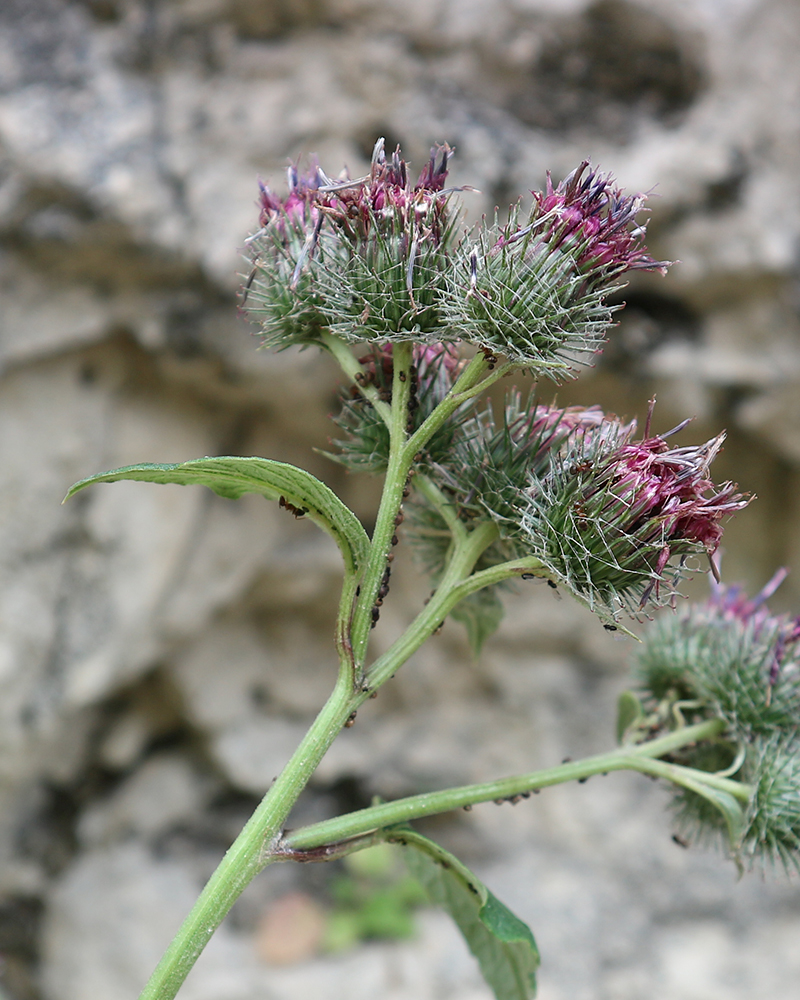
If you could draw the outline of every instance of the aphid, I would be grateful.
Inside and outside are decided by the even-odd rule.
[[[553,580],[549,579],[547,581],[548,588],[549,587],[554,590],[557,590],[557,585]]]
[[[535,574],[531,573],[523,573],[520,578],[524,581],[528,581],[536,579]]]
[[[299,508],[289,501],[281,494],[279,501],[279,507],[285,508],[293,514],[296,519],[300,518],[309,512],[309,508],[304,506]]]
[[[689,842],[677,834],[673,834],[671,840],[679,846],[685,849],[691,848]]]
[[[608,623],[604,623],[603,627],[606,631],[610,632],[614,632],[618,631],[618,626]]]
[[[468,812],[472,810],[472,804],[468,804],[463,805],[463,810]]]
[[[353,711],[344,724],[344,728],[351,728],[354,724],[357,715],[356,711]]]
[[[405,383],[407,379],[407,374],[405,371],[402,371],[398,372],[398,377],[401,382]]]

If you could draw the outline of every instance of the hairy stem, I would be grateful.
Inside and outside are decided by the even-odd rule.
[[[413,458],[405,447],[408,435],[408,406],[412,382],[411,375],[413,345],[409,343],[394,344],[393,353],[393,377],[390,425],[390,449],[386,475],[372,540],[370,557],[362,580],[360,593],[354,612],[351,639],[354,659],[358,669],[363,668],[369,632],[377,620],[375,616],[375,601],[386,569],[397,528],[397,518],[403,499],[403,494]]]
[[[354,709],[350,665],[345,663],[340,671],[335,689],[292,757],[221,861],[140,996],[140,1000],[172,1000],[210,938],[242,891],[262,868],[272,861],[281,830],[292,807],[322,758]]]
[[[747,785],[688,768],[673,770],[677,767],[654,759],[694,742],[719,736],[725,726],[720,720],[711,720],[671,732],[666,736],[637,745],[621,747],[610,752],[523,775],[417,795],[374,806],[305,827],[287,834],[278,847],[279,854],[285,858],[295,851],[305,851],[363,836],[385,827],[484,802],[509,799],[546,787],[615,770],[631,769],[660,775],[674,781],[684,776],[679,772],[691,772],[692,779],[726,791],[743,801],[748,801],[753,790]]]
[[[371,665],[367,674],[367,680],[370,690],[375,690],[388,680],[395,672],[437,629],[460,600],[470,592],[469,585],[471,571],[483,552],[497,537],[497,528],[490,522],[485,522],[462,538],[456,540],[451,557],[441,581],[428,602],[412,623],[387,651]]]

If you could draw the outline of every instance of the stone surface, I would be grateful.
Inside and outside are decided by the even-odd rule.
[[[657,256],[679,260],[667,279],[639,276],[603,360],[558,398],[641,415],[655,391],[659,431],[694,413],[696,441],[730,428],[718,471],[759,496],[726,534],[725,573],[758,588],[781,563],[795,569],[775,603],[788,609],[800,599],[800,319],[798,145],[800,14],[792,0],[5,0],[0,9],[0,882],[3,914],[29,913],[27,937],[0,928],[9,1000],[132,999],[238,824],[288,756],[333,682],[338,553],[313,528],[253,496],[234,503],[197,490],[126,483],[97,487],[60,506],[70,482],[115,465],[233,453],[293,461],[322,477],[370,524],[377,488],[322,458],[335,402],[335,366],[312,352],[261,353],[235,306],[243,242],[254,225],[258,175],[279,188],[286,164],[315,151],[328,171],[362,171],[378,134],[421,165],[436,140],[456,146],[452,183],[480,189],[464,197],[471,220],[571,169],[588,154],[629,189],[652,190],[650,242]],[[546,1000],[724,1000],[796,996],[797,885],[749,878],[737,885],[720,859],[674,846],[657,787],[616,776],[544,794],[518,808],[487,806],[439,825],[441,832],[535,928],[544,954],[540,996]],[[528,584],[509,600],[506,621],[477,665],[454,622],[416,656],[334,745],[297,812],[311,818],[362,805],[371,794],[402,794],[532,767],[607,748],[631,649],[540,585]],[[417,942],[367,946],[351,954],[276,970],[259,964],[251,938],[269,897],[298,890],[323,899],[326,880],[282,865],[259,879],[185,987],[187,1000],[291,1000],[306,996],[477,1000],[488,996],[448,922],[426,912]],[[425,586],[407,564],[397,572],[373,642],[379,653],[418,609]]]

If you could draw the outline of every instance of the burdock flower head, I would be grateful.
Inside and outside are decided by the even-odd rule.
[[[663,616],[645,631],[637,658],[637,682],[647,710],[674,723],[682,714],[684,721],[723,720],[724,729],[718,741],[686,748],[677,763],[728,775],[750,787],[750,801],[735,839],[717,811],[703,797],[685,789],[677,793],[673,807],[682,830],[700,839],[714,839],[720,833],[739,864],[751,865],[758,860],[800,868],[800,618],[771,614],[765,603],[787,575],[780,569],[753,599],[739,585],[723,586],[711,579],[712,593],[707,601],[690,605],[679,614]]]
[[[607,295],[620,287],[619,278],[630,270],[652,270],[664,274],[669,263],[652,258],[644,244],[645,226],[637,221],[645,199],[642,194],[624,195],[609,175],[597,172],[585,161],[554,189],[549,174],[545,192],[533,192],[533,208],[523,224],[518,205],[506,226],[496,224],[478,229],[475,241],[463,244],[446,312],[453,329],[472,342],[530,366],[534,372],[562,378],[572,373],[574,362],[600,350],[617,307],[608,304]]]
[[[518,531],[520,503],[528,488],[531,476],[546,474],[553,456],[575,435],[583,436],[601,432],[605,424],[604,414],[597,405],[587,408],[576,406],[562,408],[539,403],[533,393],[524,399],[518,390],[511,390],[506,396],[502,411],[497,416],[490,400],[480,412],[462,421],[454,438],[452,454],[444,461],[436,462],[428,455],[423,455],[421,465],[451,500],[457,515],[465,522],[489,518],[497,523],[503,535],[511,539]]]
[[[335,199],[323,210],[338,238],[336,255],[327,254],[316,278],[326,303],[325,314],[331,332],[348,341],[439,340],[441,328],[440,303],[445,271],[450,267],[450,254],[456,240],[458,213],[451,210],[451,189],[444,188],[452,151],[447,145],[435,147],[415,183],[398,149],[387,159],[382,138],[376,143],[369,175],[355,182],[344,181],[334,189]]]
[[[264,346],[282,349],[293,344],[309,344],[317,341],[320,332],[326,325],[321,310],[322,301],[309,272],[309,266],[318,247],[323,218],[322,208],[326,200],[325,190],[332,183],[317,164],[305,174],[300,174],[294,164],[288,170],[288,194],[282,198],[263,183],[259,182],[259,228],[246,242],[251,269],[242,292],[241,305],[260,325]]]
[[[635,423],[624,426],[612,418],[604,430],[573,437],[570,448],[555,459],[544,477],[533,477],[522,525],[534,550],[556,578],[611,623],[620,609],[637,613],[648,603],[663,603],[673,598],[688,555],[695,553],[715,554],[722,534],[722,520],[749,503],[730,482],[716,488],[709,476],[709,466],[725,440],[723,434],[700,446],[670,448],[665,435],[650,436],[648,419],[643,440],[631,441]]]
[[[693,702],[706,716],[724,718],[730,731],[749,743],[756,737],[770,739],[778,733],[800,728],[800,618],[771,614],[765,603],[786,576],[786,570],[779,570],[755,598],[749,599],[741,586],[723,586],[712,580],[712,594],[706,602],[690,605],[682,614],[662,619],[645,633],[639,657],[639,678],[642,688],[657,700],[672,697]]]
[[[455,240],[458,214],[450,209],[451,190],[444,188],[452,151],[447,145],[436,147],[415,181],[398,149],[387,158],[382,138],[375,145],[369,174],[353,180],[345,174],[332,181],[317,164],[303,175],[294,166],[289,169],[289,192],[284,199],[261,187],[259,229],[249,240],[252,268],[245,294],[247,310],[260,321],[267,347],[314,341],[323,327],[347,341],[387,341],[409,339],[432,339],[441,326],[438,307],[444,271]]]

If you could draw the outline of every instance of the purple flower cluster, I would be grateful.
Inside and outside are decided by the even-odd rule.
[[[644,244],[645,226],[638,223],[636,217],[643,209],[645,194],[625,195],[615,186],[613,177],[590,168],[589,160],[585,160],[554,189],[549,171],[545,192],[533,192],[534,206],[527,225],[502,235],[496,244],[498,248],[532,235],[531,250],[544,246],[552,250],[564,250],[574,253],[578,269],[606,280],[630,270],[652,270],[665,275],[670,262],[654,260]]]
[[[718,548],[722,533],[721,519],[745,507],[750,500],[737,492],[735,484],[728,482],[717,488],[709,477],[709,466],[723,443],[725,435],[721,434],[702,445],[670,449],[664,437],[656,436],[625,444],[607,458],[596,484],[597,490],[608,489],[608,508],[617,512],[628,534],[636,534],[645,525],[649,526],[646,543],[662,537],[663,542],[655,569],[659,575],[671,557],[671,544],[676,541],[699,542],[711,558]]]
[[[788,569],[780,568],[754,598],[748,598],[742,586],[738,585],[723,586],[715,581],[712,588],[712,594],[707,603],[708,611],[716,617],[726,622],[734,622],[750,630],[753,641],[765,640],[771,645],[768,684],[770,689],[775,685],[785,661],[800,641],[800,616],[794,617],[772,615],[765,603],[775,592],[788,574]]]
[[[560,446],[558,455],[544,475],[533,475],[528,493],[529,506],[522,523],[537,556],[576,594],[614,616],[621,606],[637,612],[654,596],[656,604],[672,598],[687,554],[705,551],[710,560],[721,542],[723,518],[745,507],[749,500],[730,482],[717,487],[710,478],[709,467],[725,439],[723,434],[700,446],[670,448],[665,435],[651,436],[648,419],[643,439],[632,441],[636,422],[625,424],[613,417],[605,417],[600,424],[580,427]],[[681,557],[677,566],[672,557]]]
[[[306,174],[300,174],[295,166],[288,168],[288,195],[282,199],[261,183],[259,224],[263,228],[286,217],[313,226],[326,219],[352,245],[358,248],[376,235],[407,235],[404,248],[407,253],[413,241],[425,240],[438,247],[444,239],[447,231],[446,204],[449,194],[444,187],[452,151],[447,145],[434,147],[416,182],[412,182],[407,163],[401,156],[399,148],[387,159],[384,149],[384,140],[379,138],[373,153],[370,174],[352,181],[347,175],[334,182],[316,163]]]

